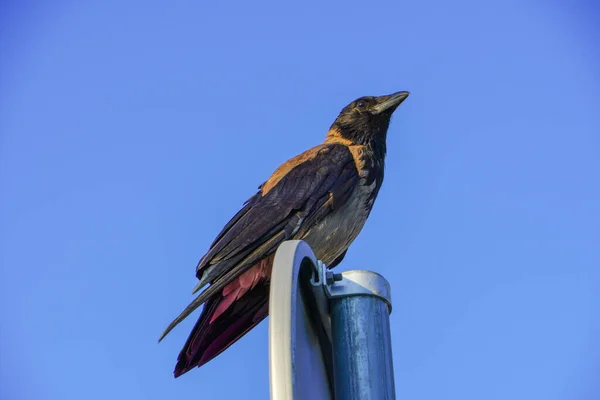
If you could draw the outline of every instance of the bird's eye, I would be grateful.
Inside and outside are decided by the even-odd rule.
[[[366,106],[366,102],[364,100],[360,100],[359,102],[358,100],[357,107],[360,108],[365,108]]]

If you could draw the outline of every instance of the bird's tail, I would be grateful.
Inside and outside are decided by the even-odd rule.
[[[178,357],[178,359],[174,372],[176,378],[197,366],[200,367],[224,351],[265,318],[268,314],[269,287],[268,282],[262,281],[254,286],[239,297],[228,294],[214,296],[206,303],[198,321],[194,327]]]

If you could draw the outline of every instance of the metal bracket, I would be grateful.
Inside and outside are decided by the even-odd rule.
[[[365,295],[379,297],[387,304],[390,315],[392,311],[391,291],[389,283],[381,275],[371,271],[361,270],[353,270],[336,273],[328,269],[324,263],[319,260],[311,278],[311,285],[316,289],[322,289],[315,291],[315,295],[323,295],[328,299],[351,296]],[[325,310],[320,310],[322,318],[329,315],[329,309]]]

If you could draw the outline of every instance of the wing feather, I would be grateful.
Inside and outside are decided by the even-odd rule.
[[[323,203],[329,196],[330,191],[334,196],[334,209],[343,204],[358,181],[358,173],[351,153],[346,146],[338,144],[328,144],[318,146],[307,151],[312,157],[302,154],[302,162],[292,168],[265,194],[258,193],[243,207],[244,213],[239,213],[234,217],[235,221],[227,224],[227,231],[222,233],[197,266],[197,277],[204,281],[210,275],[209,283],[220,275],[223,268],[211,268],[223,263],[223,267],[231,263],[225,262],[234,259],[241,254],[249,254],[248,249],[256,248],[283,229],[288,233],[286,237],[300,229],[307,217],[316,212]]]

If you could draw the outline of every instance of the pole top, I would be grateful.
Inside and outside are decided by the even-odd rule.
[[[364,295],[377,297],[383,300],[387,305],[389,314],[392,310],[391,290],[389,282],[381,275],[375,272],[366,270],[355,270],[345,271],[340,274],[334,274],[328,270],[323,263],[318,262],[317,270],[310,281],[313,286],[323,286],[328,298],[333,298]]]

